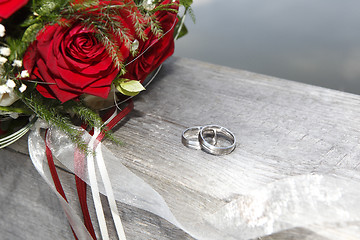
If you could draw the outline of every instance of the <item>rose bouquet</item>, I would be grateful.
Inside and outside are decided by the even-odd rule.
[[[74,121],[70,118],[78,118],[91,127],[101,126],[102,122],[98,112],[106,101],[114,103],[120,99],[119,94],[133,96],[145,89],[142,84],[148,75],[158,68],[164,60],[174,53],[174,38],[184,35],[186,29],[181,21],[189,10],[192,0],[52,0],[8,0],[0,2],[0,99],[1,133],[11,135],[4,141],[0,140],[0,147],[6,146],[25,134],[24,128],[18,130],[17,125],[24,124],[24,116],[32,116],[32,119],[40,118],[61,129],[69,135],[71,139],[81,145],[77,131],[72,128]],[[183,15],[178,12],[180,6],[184,7]]]
[[[132,199],[128,204],[148,210],[156,206],[164,206],[160,209],[154,208],[153,212],[166,218],[163,213],[166,206],[153,189],[125,168],[105,147],[101,148],[101,141],[106,135],[116,141],[109,132],[133,107],[130,98],[145,89],[143,84],[151,81],[153,77],[149,78],[174,51],[174,39],[183,36],[187,31],[183,24],[186,13],[191,13],[191,0],[4,0],[0,1],[0,148],[6,147],[21,138],[32,128],[28,140],[29,153],[34,166],[59,199],[68,219],[76,239],[96,239],[86,202],[86,189],[87,183],[91,188],[102,239],[108,239],[108,233],[100,199],[98,182],[105,187],[103,193],[107,195],[117,235],[121,239],[126,239],[116,207],[116,200],[122,201],[124,193]],[[53,156],[75,175],[77,189],[83,217],[82,222],[68,203],[56,171]],[[125,176],[133,184],[131,188],[112,187],[112,183]],[[125,101],[129,104],[121,110],[118,105]],[[106,169],[106,165],[117,170],[110,174]],[[96,165],[101,176],[101,181],[97,180]],[[149,206],[149,201],[152,197],[155,203]]]

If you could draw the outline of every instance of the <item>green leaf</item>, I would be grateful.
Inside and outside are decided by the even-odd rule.
[[[186,8],[186,14],[189,14],[191,18],[193,23],[196,23],[196,17],[192,8],[191,7],[187,7],[189,8]]]
[[[120,79],[116,82],[115,83],[116,89],[121,93],[127,96],[134,96],[145,89],[141,83],[139,81],[126,79]]]
[[[37,7],[35,10],[39,15],[48,15],[56,9],[59,5],[59,3],[55,1],[53,1],[43,0],[42,2],[41,0],[39,4],[38,2],[38,6],[34,5]]]
[[[29,18],[25,20],[22,24],[19,25],[22,27],[28,27],[34,24],[39,22],[40,18],[39,17],[29,16]]]
[[[28,27],[25,31],[23,35],[22,40],[24,42],[31,42],[35,40],[36,39],[36,35],[38,32],[38,31],[42,29],[43,25],[38,23],[37,23]]]
[[[190,6],[193,2],[193,0],[180,0],[180,4],[184,6],[186,8],[190,7]]]
[[[177,39],[178,39],[184,36],[188,33],[188,30],[186,26],[184,25],[186,24],[182,24],[182,26],[180,30],[180,32],[178,35],[179,28],[181,25],[181,19],[179,19],[179,20],[176,26],[175,25],[174,35],[175,37],[178,33]]]

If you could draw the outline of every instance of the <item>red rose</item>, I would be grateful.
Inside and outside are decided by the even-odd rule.
[[[111,84],[119,71],[114,65],[112,60],[105,48],[94,36],[94,31],[86,28],[80,24],[76,24],[70,28],[60,26],[57,24],[46,27],[37,37],[37,40],[30,46],[25,54],[23,61],[24,66],[30,73],[31,77],[50,84],[37,84],[37,90],[44,96],[50,98],[56,98],[63,102],[77,97],[84,93],[106,98],[110,90]],[[129,55],[129,51],[127,47],[123,46],[120,50],[124,59]]]
[[[19,9],[27,4],[28,0],[0,0],[0,23],[2,19],[5,19],[9,17]]]
[[[128,61],[130,64],[126,67],[127,73],[123,77],[128,79],[144,81],[146,76],[160,66],[163,61],[173,54],[174,50],[174,32],[175,26],[177,22],[177,13],[172,11],[157,11],[157,18],[165,35],[160,38],[160,39],[152,33],[150,28],[146,29],[149,38],[144,41],[139,40],[139,46],[138,51],[140,55],[139,57],[136,56],[129,59]],[[176,10],[178,9],[178,1],[175,1],[172,8]],[[168,4],[172,3],[172,0],[165,0],[160,4]]]

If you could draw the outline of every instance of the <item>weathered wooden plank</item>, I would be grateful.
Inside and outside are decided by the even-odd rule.
[[[359,171],[359,130],[356,125],[359,114],[359,96],[279,79],[252,73],[202,63],[186,59],[173,59],[160,76],[161,81],[154,82],[136,101],[136,110],[125,125],[116,132],[127,144],[126,149],[110,147],[124,157],[124,164],[147,179],[172,204],[173,209],[193,211],[199,206],[188,207],[200,202],[209,212],[236,197],[238,193],[245,193],[279,179],[304,174],[335,174],[354,179],[353,173]],[[185,148],[180,141],[181,132],[187,127],[211,123],[222,125],[232,130],[238,138],[238,148],[230,155],[219,157],[209,155],[203,152]],[[186,194],[194,201],[184,203],[178,195]]]
[[[183,58],[171,58],[166,64],[155,81],[149,86],[147,91],[135,98],[135,109],[116,131],[116,135],[126,143],[122,148],[110,142],[104,142],[119,158],[122,163],[153,186],[165,199],[175,214],[191,229],[197,221],[202,222],[201,216],[192,213],[200,210],[208,214],[254,189],[260,188],[275,181],[298,175],[311,174],[337,175],[345,179],[359,180],[359,141],[360,131],[357,127],[357,120],[360,115],[360,96],[289,81],[239,70],[218,66]],[[187,127],[212,123],[221,125],[233,131],[238,140],[237,148],[229,155],[218,157],[184,147],[181,143],[181,132]],[[186,234],[155,215],[118,203],[129,239],[180,239],[189,238]],[[334,236],[347,236],[340,227],[312,227],[308,229],[300,228],[290,229],[268,237],[268,239],[281,239],[285,238],[302,239],[308,237],[312,239],[327,239],[321,233],[331,228]],[[8,181],[9,186],[18,186],[20,190],[26,187],[3,174],[1,181]],[[74,188],[68,173],[61,173],[70,180],[65,182],[70,193]],[[4,197],[11,192],[10,188],[0,190]],[[29,171],[29,177],[37,174],[26,169],[16,172]],[[37,194],[51,194],[41,188]],[[23,151],[24,145],[15,147],[19,151]],[[354,224],[357,229],[360,225]]]
[[[1,150],[0,185],[0,210],[1,214],[0,223],[0,233],[1,239],[51,239],[59,235],[64,239],[71,239],[72,234],[69,230],[68,224],[64,214],[55,195],[50,193],[50,189],[42,179],[33,166],[28,156],[8,150]]]

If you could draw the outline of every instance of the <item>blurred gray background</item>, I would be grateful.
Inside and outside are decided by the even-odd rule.
[[[186,24],[190,33],[177,41],[175,55],[197,59],[217,64],[311,84],[353,93],[360,94],[360,0],[354,0],[278,0],[274,1],[264,0],[194,0],[193,9],[196,16],[196,24],[192,23],[190,16],[186,20]]]

